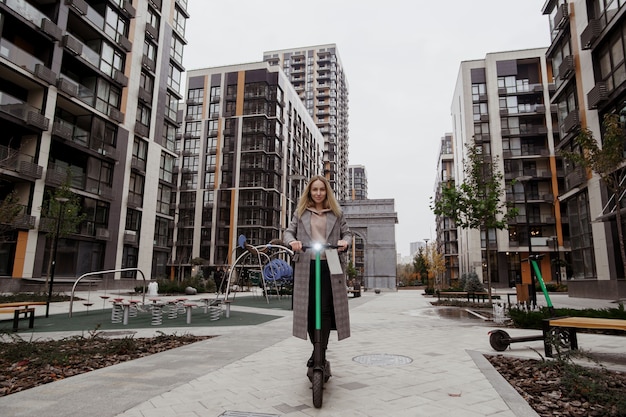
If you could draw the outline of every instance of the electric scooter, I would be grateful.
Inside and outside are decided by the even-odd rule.
[[[312,393],[313,403],[315,408],[321,408],[323,400],[323,391],[324,383],[328,381],[331,375],[330,370],[330,363],[323,358],[321,320],[321,251],[324,249],[338,249],[337,245],[315,243],[313,246],[303,246],[303,251],[309,248],[315,250],[315,327],[313,337],[313,344],[314,348],[313,357],[313,367],[308,369],[307,374],[312,384]]]
[[[505,330],[493,330],[489,332],[489,341],[492,348],[497,351],[505,351],[509,346],[512,343],[543,340],[544,335],[537,335],[521,337],[511,337]],[[551,316],[554,317],[554,309],[548,292],[541,274],[541,271],[538,264],[538,260],[544,255],[532,255],[529,259],[530,264],[534,271],[543,293]],[[561,340],[565,347],[568,340]],[[559,336],[562,339],[566,336]]]

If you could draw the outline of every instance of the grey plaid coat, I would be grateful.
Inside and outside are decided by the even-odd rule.
[[[307,334],[309,289],[310,251],[295,255],[293,302],[293,336],[307,340]],[[339,341],[350,336],[350,326],[347,289],[345,274],[345,255],[339,254],[344,273],[331,275],[331,280],[336,329]],[[284,242],[288,244],[295,240],[301,241],[303,246],[310,246],[314,243],[311,239],[311,214],[307,209],[300,218],[295,214],[284,234]],[[345,240],[350,244],[352,240],[352,235],[343,216],[338,217],[331,211],[326,213],[327,222],[326,233],[326,243],[335,244],[339,240]]]

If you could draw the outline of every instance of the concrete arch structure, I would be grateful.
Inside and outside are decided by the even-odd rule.
[[[342,205],[347,222],[354,235],[362,238],[364,242],[363,253],[363,285],[368,289],[396,290],[396,261],[397,255],[395,237],[395,225],[399,222],[394,206],[395,201],[391,199],[368,199],[343,202]]]

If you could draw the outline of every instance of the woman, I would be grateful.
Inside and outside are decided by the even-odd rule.
[[[340,207],[326,178],[322,176],[313,176],[299,200],[295,214],[284,234],[284,241],[296,252],[301,252],[295,257],[293,315],[293,335],[306,340],[308,334],[312,344],[315,325],[315,254],[313,250],[302,251],[304,245],[310,247],[315,243],[327,243],[339,246],[339,251],[346,251],[352,239],[352,235],[348,227]],[[324,252],[322,252],[321,284],[322,288],[322,349],[324,362],[331,328],[337,330],[338,341],[350,336],[347,289],[344,273],[331,275]],[[313,365],[313,354],[306,363],[310,369]],[[342,270],[346,269],[342,258]]]

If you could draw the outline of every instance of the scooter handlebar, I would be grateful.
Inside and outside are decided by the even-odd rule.
[[[338,245],[334,245],[326,243],[325,244],[321,244],[305,245],[302,246],[302,252],[306,252],[307,249],[312,249],[316,251],[320,251],[323,249],[338,249],[341,247]]]

